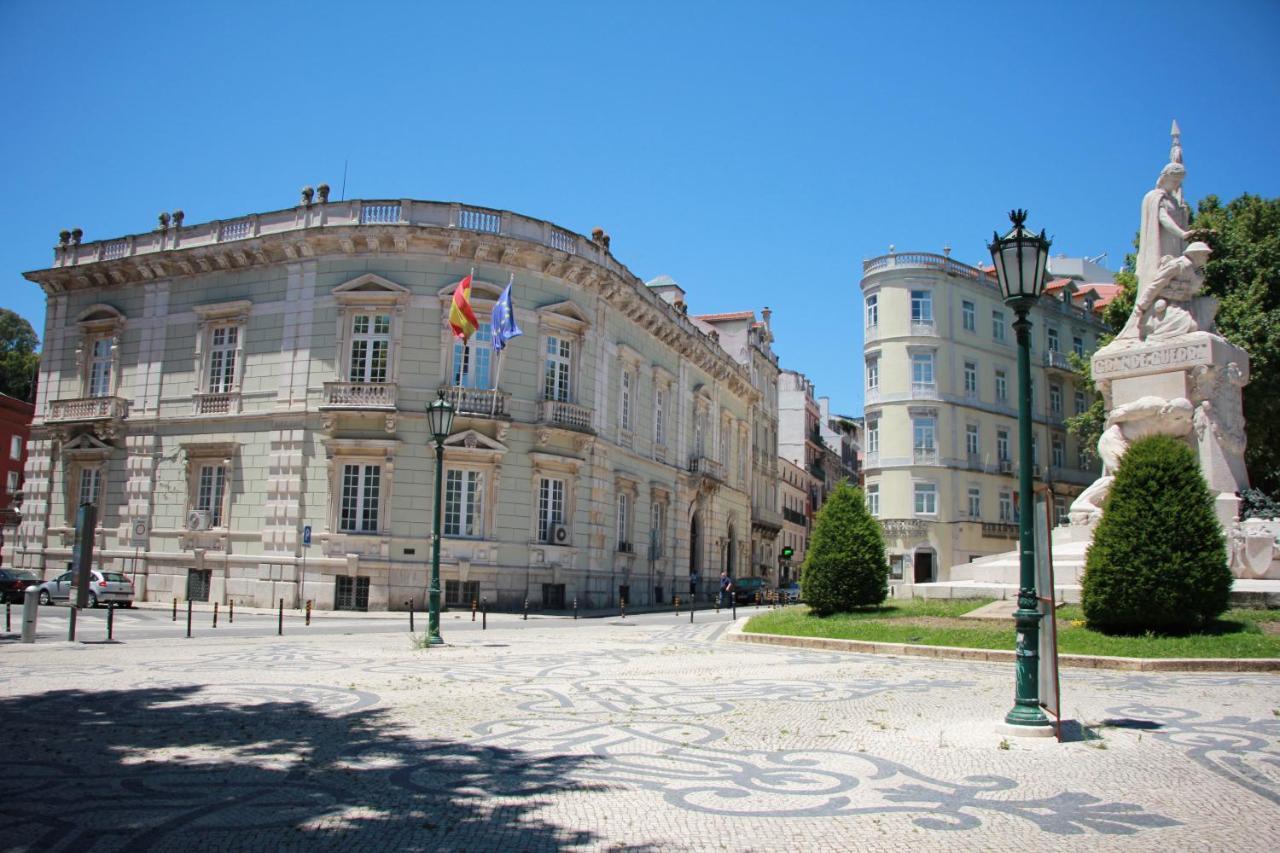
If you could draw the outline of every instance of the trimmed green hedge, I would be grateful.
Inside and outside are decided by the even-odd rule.
[[[832,492],[818,514],[802,571],[801,582],[803,598],[816,615],[827,615],[881,603],[886,598],[888,590],[888,570],[883,539],[879,525],[866,509],[862,492],[843,481]]]

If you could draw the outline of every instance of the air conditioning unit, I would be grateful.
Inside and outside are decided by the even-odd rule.
[[[207,510],[191,510],[188,514],[186,521],[187,530],[192,531],[206,531],[212,528],[212,513]]]
[[[568,545],[570,538],[570,534],[569,530],[566,526],[559,524],[554,524],[550,526],[548,534],[548,541],[554,545]]]

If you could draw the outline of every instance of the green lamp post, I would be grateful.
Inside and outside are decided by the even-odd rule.
[[[1020,580],[1015,621],[1017,631],[1015,705],[1004,718],[1011,726],[1042,726],[1050,724],[1039,703],[1039,634],[1041,617],[1036,588],[1033,518],[1031,385],[1029,348],[1031,323],[1027,315],[1043,292],[1050,241],[1042,231],[1037,236],[1024,227],[1026,210],[1013,210],[1009,215],[1014,227],[1003,238],[996,232],[989,247],[1004,302],[1016,313],[1014,325],[1018,350],[1019,412]]]
[[[451,433],[455,411],[452,405],[445,399],[444,392],[440,391],[437,399],[427,406],[428,425],[436,447],[434,506],[432,536],[432,567],[429,591],[429,624],[427,641],[429,645],[440,645],[444,642],[440,634],[440,598],[441,592],[439,571],[442,522],[442,494],[444,443]]]

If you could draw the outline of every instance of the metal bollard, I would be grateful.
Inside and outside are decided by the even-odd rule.
[[[69,616],[68,635],[68,642],[75,642],[76,626],[79,609],[69,604],[70,608]]]
[[[574,619],[577,620],[578,618],[578,599],[576,596],[573,600],[573,605]]]
[[[620,601],[621,618],[625,620],[626,612],[626,601],[623,597]]]
[[[723,597],[723,592],[715,597],[715,608],[717,615],[720,611],[721,601]]]
[[[6,632],[11,632],[11,604],[6,601],[5,612],[5,628]]]
[[[108,641],[113,641],[113,619],[115,606],[113,602],[109,602],[107,606],[107,637]]]
[[[527,621],[528,615],[529,602],[525,597],[523,607],[523,620]]]
[[[690,602],[689,611],[690,623],[693,624],[694,620],[694,612],[696,609],[696,599],[691,598]]]
[[[673,597],[674,609],[675,614],[679,616],[680,608],[680,598],[678,595]]]
[[[476,599],[473,598],[471,612],[471,620],[472,622],[476,621],[477,603]]]
[[[284,600],[282,597],[279,601],[278,620],[278,635],[282,636],[283,632],[283,620]]]
[[[731,598],[731,608],[732,618],[736,620],[736,598]]]
[[[212,619],[212,626],[215,630],[217,626],[218,617],[218,613],[219,603],[215,601],[213,604]]]
[[[487,630],[487,599],[482,599],[482,630]]]
[[[414,624],[414,611],[415,599],[411,599],[407,602],[409,609],[409,622],[410,632],[413,633],[415,629]]]
[[[24,595],[22,618],[23,622],[22,626],[21,639],[22,643],[35,643],[36,631],[39,608],[39,598],[38,587],[32,586],[27,589]]]
[[[186,633],[186,637],[189,638],[192,636],[192,601],[188,600],[187,604]]]
[[[234,623],[234,600],[229,601],[229,602],[229,612],[228,619],[229,623]]]
[[[311,624],[312,606],[312,600],[307,600],[306,605],[306,610],[305,625],[309,626]]]
[[[176,596],[173,600],[172,615],[172,621],[176,622],[177,616],[178,599]]]

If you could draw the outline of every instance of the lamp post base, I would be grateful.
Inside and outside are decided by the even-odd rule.
[[[1056,733],[1054,725],[1047,723],[1035,725],[1000,723],[996,727],[996,734],[1006,737],[1039,738],[1054,737]]]
[[[440,645],[445,645],[445,643],[441,637],[437,635],[438,636],[429,636],[427,639],[427,645],[433,646]]]

